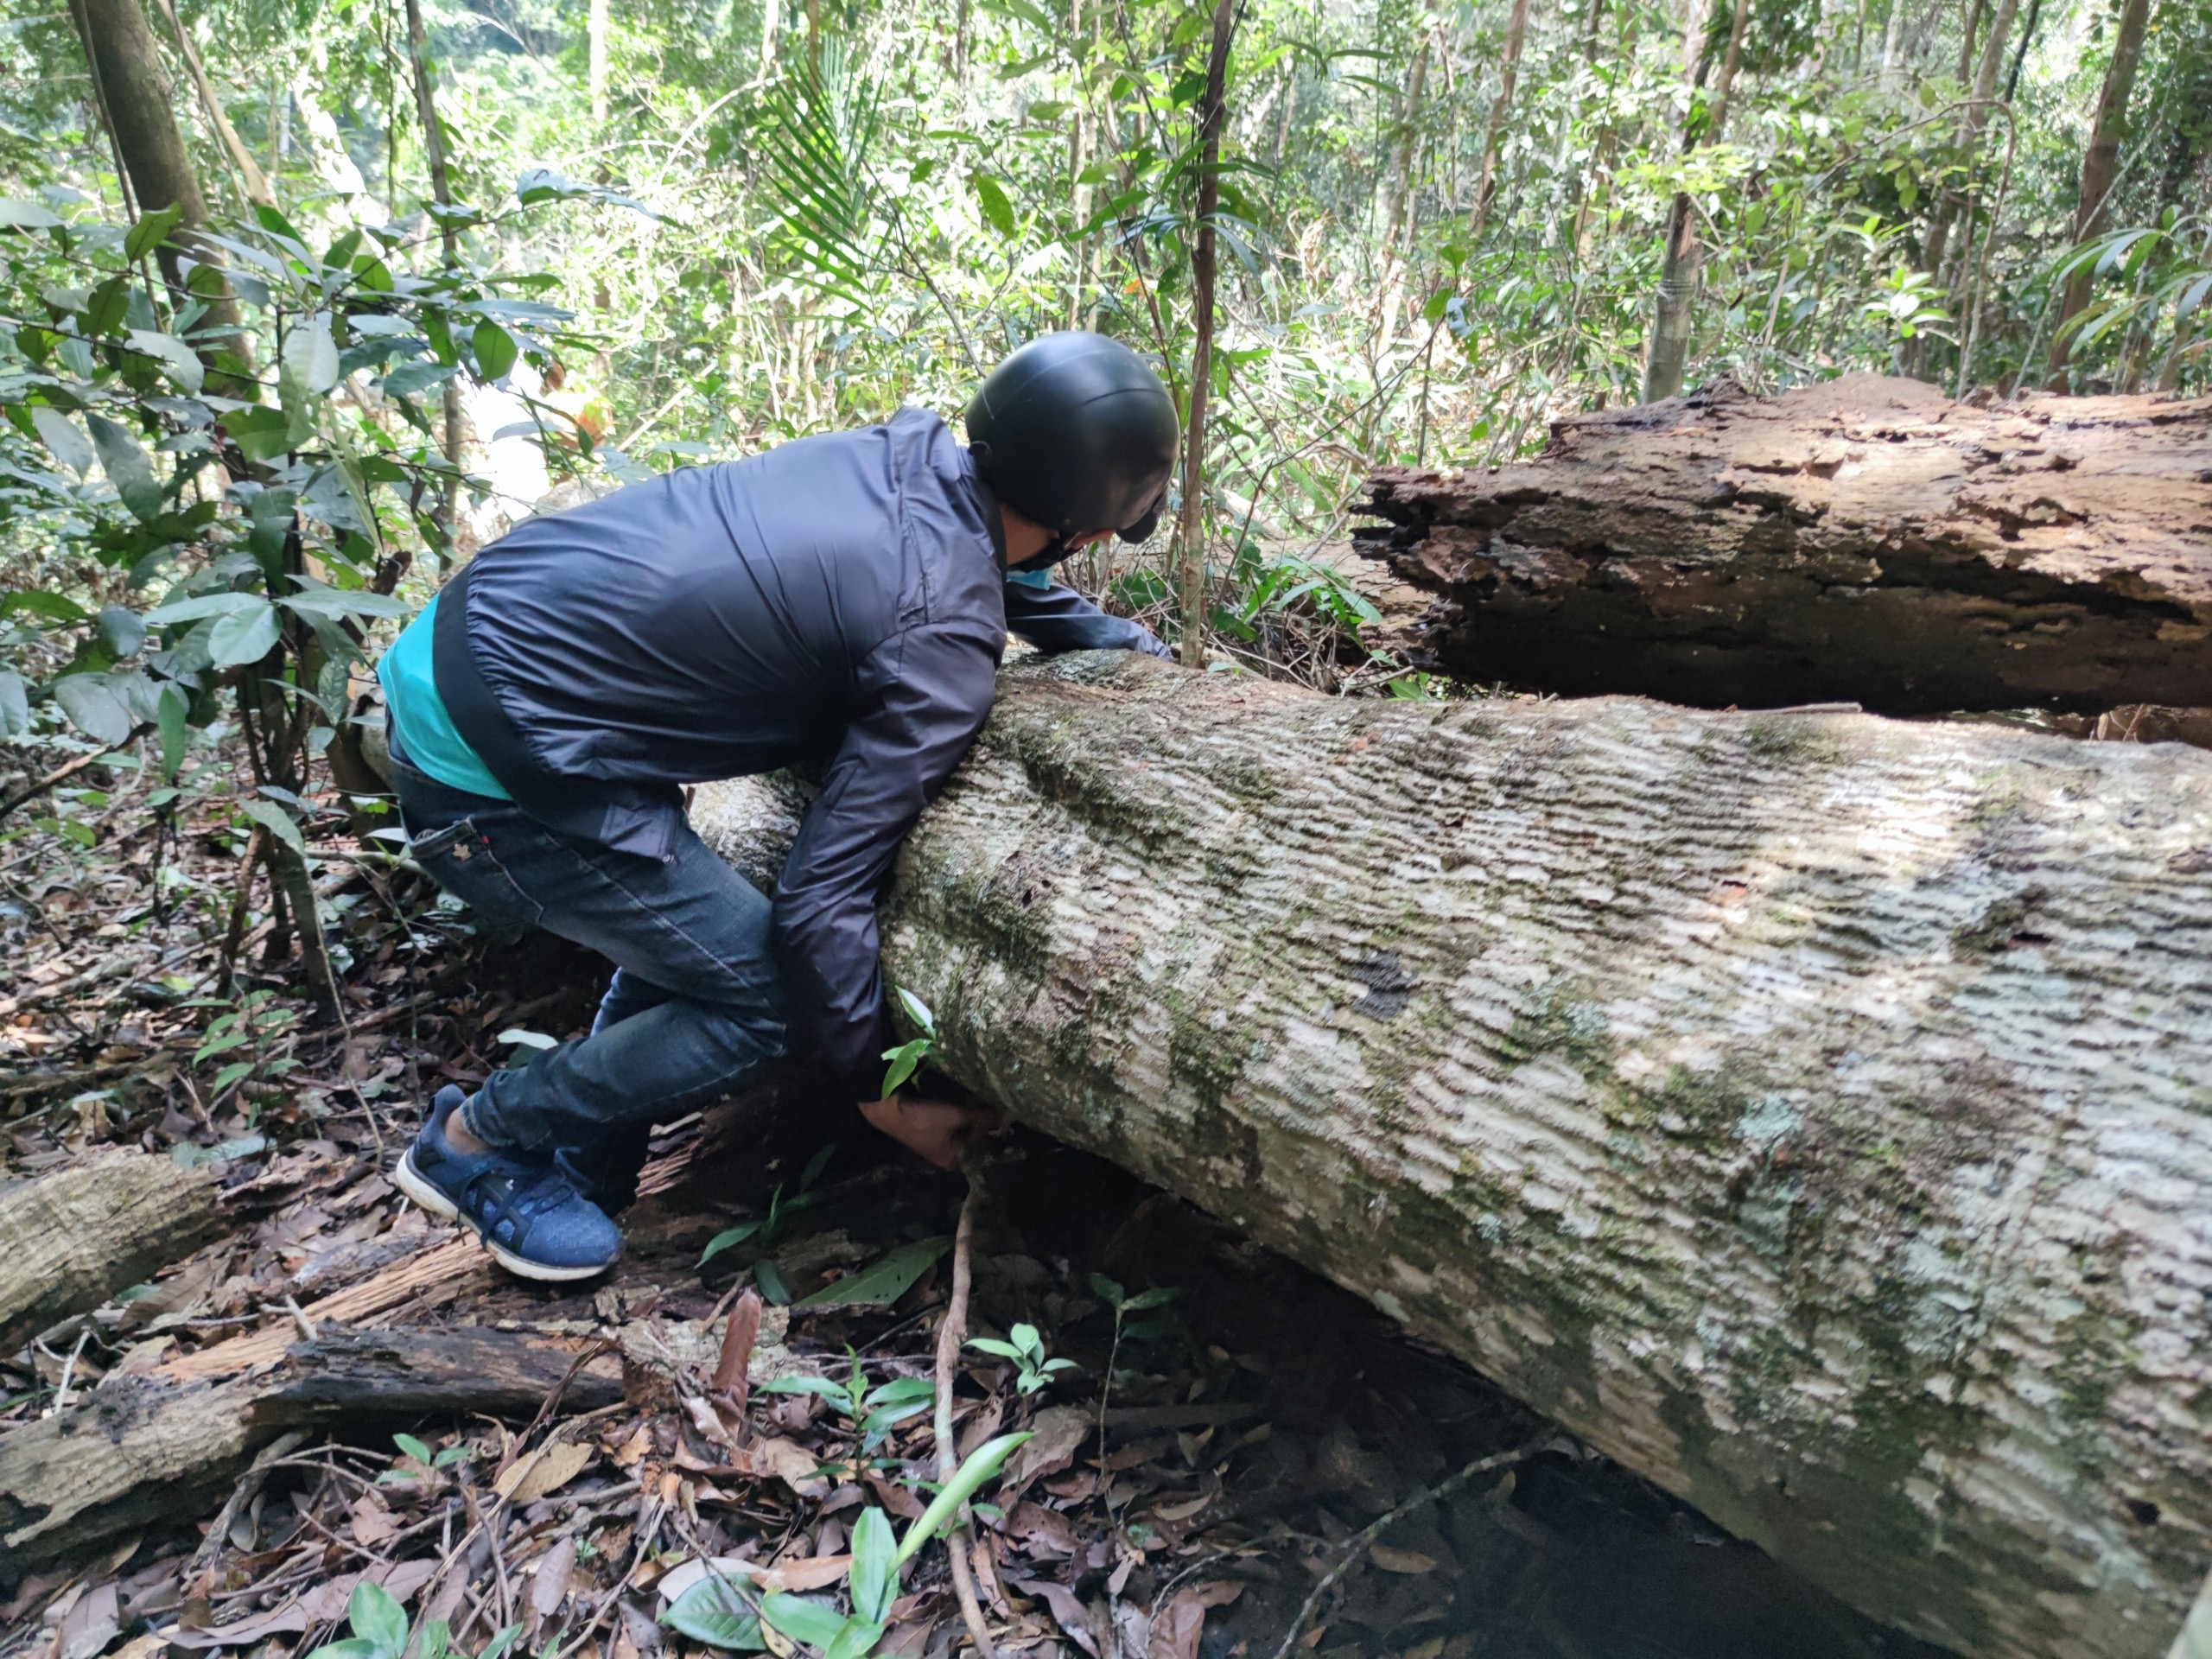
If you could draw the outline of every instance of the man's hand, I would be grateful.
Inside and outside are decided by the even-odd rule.
[[[931,1099],[895,1095],[878,1101],[860,1103],[859,1109],[867,1122],[938,1168],[957,1170],[966,1146],[1000,1126],[999,1116],[991,1110]]]

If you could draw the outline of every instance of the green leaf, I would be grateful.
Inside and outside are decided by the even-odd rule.
[[[760,1386],[753,1391],[766,1394],[804,1394],[819,1395],[843,1409],[849,1407],[849,1395],[842,1385],[825,1378],[812,1376],[794,1376],[774,1379]]]
[[[788,1306],[792,1302],[792,1293],[787,1281],[773,1261],[763,1259],[755,1264],[753,1273],[755,1283],[764,1298],[771,1306]]]
[[[899,1567],[896,1538],[887,1516],[882,1510],[868,1506],[853,1527],[849,1546],[853,1559],[848,1584],[857,1618],[879,1625],[887,1622],[889,1606],[897,1595]]]
[[[1001,237],[1011,238],[1016,232],[1016,221],[1013,207],[1003,188],[990,174],[979,170],[971,175],[971,181],[986,219]]]
[[[427,390],[453,377],[458,371],[457,366],[422,360],[402,365],[383,378],[380,388],[389,396],[410,396]]]
[[[184,341],[168,334],[143,329],[130,329],[127,336],[133,348],[162,362],[172,382],[188,395],[196,395],[201,391],[206,370],[200,359]]]
[[[404,1433],[395,1433],[392,1437],[394,1443],[404,1454],[426,1465],[431,1463],[434,1452],[428,1444],[414,1435]]]
[[[696,1265],[702,1267],[717,1255],[757,1234],[765,1224],[762,1220],[756,1219],[741,1223],[718,1234],[709,1243]]]
[[[20,675],[10,670],[0,669],[0,738],[14,738],[29,730],[30,721],[27,687]]]
[[[882,1638],[886,1629],[882,1624],[865,1620],[855,1617],[846,1619],[836,1636],[825,1650],[825,1659],[863,1659]]]
[[[916,1039],[885,1052],[882,1058],[889,1062],[882,1087],[882,1095],[887,1097],[893,1094],[913,1075],[921,1061],[928,1056],[935,1046],[931,1039],[924,1037]]]
[[[523,1632],[523,1626],[518,1623],[501,1629],[479,1654],[476,1659],[500,1659]]]
[[[505,376],[517,360],[519,348],[514,337],[497,323],[487,320],[478,324],[473,332],[472,342],[481,378],[495,381]]]
[[[81,480],[88,473],[96,457],[92,446],[66,414],[48,404],[32,405],[29,413],[39,436],[57,461]]]
[[[319,314],[295,331],[289,343],[292,351],[299,353],[301,378],[308,391],[320,395],[336,388],[340,377],[340,358],[332,334],[331,320],[327,314]]]
[[[125,257],[133,264],[158,247],[181,220],[183,212],[180,207],[173,206],[142,214],[127,233],[125,240]]]
[[[780,1591],[765,1597],[760,1606],[761,1616],[778,1631],[796,1641],[826,1649],[837,1639],[846,1622],[845,1617],[825,1601]]]
[[[796,1304],[802,1311],[826,1307],[889,1305],[905,1293],[929,1266],[950,1249],[950,1240],[941,1236],[898,1247],[867,1269],[830,1284]]]
[[[294,850],[304,855],[307,848],[300,830],[294,819],[275,803],[249,798],[237,803],[238,809],[247,817],[267,829]]]
[[[932,1012],[929,1006],[910,990],[901,986],[896,989],[897,998],[908,1016],[923,1033],[933,1037],[937,1034]]]
[[[275,606],[250,594],[251,606],[231,609],[218,617],[207,641],[211,667],[218,669],[258,661],[276,644],[281,633],[281,622]]]
[[[935,1386],[933,1379],[927,1376],[912,1376],[893,1379],[874,1390],[868,1397],[868,1404],[875,1407],[898,1407],[921,1402],[925,1402],[934,1398]]]
[[[0,199],[0,228],[31,229],[49,229],[62,226],[65,220],[41,206],[18,199]]]
[[[19,609],[60,622],[73,623],[87,620],[87,613],[73,601],[60,594],[41,590],[22,590],[0,594],[0,617]]]
[[[307,1659],[381,1659],[380,1652],[374,1643],[359,1637],[350,1637],[321,1645],[309,1654]]]
[[[134,655],[142,648],[148,631],[142,617],[124,606],[111,605],[102,607],[94,620],[96,630],[103,644],[112,656],[119,659]]]
[[[969,1338],[964,1346],[992,1356],[1018,1362],[1022,1357],[1021,1351],[1009,1342],[991,1338]]]
[[[410,1621],[399,1602],[382,1586],[365,1580],[355,1586],[349,1601],[349,1624],[355,1636],[373,1643],[383,1659],[398,1659],[408,1643]]]
[[[126,428],[98,414],[88,412],[86,417],[100,464],[133,516],[147,523],[159,514],[162,493],[147,453]]]
[[[69,720],[79,730],[98,742],[111,746],[127,741],[136,723],[108,675],[82,673],[66,676],[54,683],[52,695]]]
[[[210,1086],[212,1093],[219,1095],[251,1073],[255,1068],[255,1062],[249,1060],[228,1064],[216,1074]]]
[[[1120,1304],[1120,1311],[1126,1313],[1141,1312],[1162,1306],[1179,1297],[1182,1293],[1179,1287],[1162,1287],[1148,1290],[1133,1297]]]
[[[365,589],[344,589],[313,582],[308,578],[298,577],[302,591],[285,597],[282,601],[289,607],[305,616],[331,620],[350,617],[404,618],[413,615],[416,607],[401,600]]]
[[[996,1476],[1014,1451],[1033,1436],[1027,1431],[997,1437],[975,1450],[962,1464],[950,1480],[944,1484],[922,1516],[912,1524],[900,1545],[896,1560],[902,1566],[939,1531],[952,1521],[962,1505],[986,1482]]]
[[[143,620],[149,626],[159,626],[178,622],[193,621],[251,610],[267,602],[256,594],[228,591],[168,600],[144,614]]]
[[[685,1636],[712,1647],[741,1651],[761,1650],[768,1645],[760,1632],[759,1613],[746,1599],[735,1580],[713,1573],[687,1591],[661,1615],[661,1622]]]

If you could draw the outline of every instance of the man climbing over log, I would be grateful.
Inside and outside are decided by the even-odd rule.
[[[1008,628],[1045,650],[1122,648],[1166,656],[1156,637],[1051,582],[1052,564],[1111,535],[1141,542],[1156,524],[1179,437],[1174,406],[1154,374],[1126,346],[1091,334],[1042,338],[1001,363],[969,404],[966,451],[935,415],[906,409],[882,426],[804,439],[737,463],[680,470],[568,512],[525,521],[454,577],[381,662],[401,811],[416,861],[496,930],[542,926],[605,954],[617,967],[589,1034],[495,1075],[473,1096],[442,1089],[396,1174],[401,1189],[431,1212],[468,1221],[503,1266],[535,1280],[587,1278],[615,1259],[621,1235],[608,1216],[633,1185],[649,1125],[731,1091],[788,1051],[808,1060],[876,1127],[931,1162],[949,1166],[978,1115],[949,1102],[883,1095],[880,1057],[893,1038],[878,956],[875,895],[911,827],[968,751],[989,710]],[[682,785],[826,760],[826,772],[771,899],[708,850],[686,822]]]

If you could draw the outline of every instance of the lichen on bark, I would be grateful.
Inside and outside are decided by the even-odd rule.
[[[1365,1295],[1591,1440],[1878,1617],[1973,1655],[2039,1659],[2157,1659],[2212,1560],[2212,755],[1832,715],[1704,715],[1622,699],[1535,705],[1355,703],[1128,658],[1083,657],[1014,668],[976,751],[912,838],[883,907],[888,973],[933,1003],[947,1070],[1021,1120],[1113,1159]],[[721,845],[760,852],[742,786],[702,792],[701,826]]]

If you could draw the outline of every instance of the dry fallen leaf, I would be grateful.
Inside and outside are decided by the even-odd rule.
[[[1096,1422],[1093,1414],[1076,1406],[1054,1406],[1039,1413],[1028,1426],[1033,1437],[1016,1451],[1007,1470],[1001,1503],[1019,1494],[1031,1481],[1069,1466],[1076,1452]]]
[[[1243,1584],[1230,1582],[1212,1582],[1190,1586],[1177,1591],[1164,1607],[1154,1611],[1150,1626],[1149,1659],[1196,1659],[1207,1610],[1232,1603],[1243,1594]]]
[[[508,1467],[494,1483],[494,1492],[517,1507],[525,1507],[544,1497],[572,1480],[596,1455],[593,1446],[572,1441],[557,1441],[540,1448]]]
[[[849,1553],[782,1560],[770,1567],[763,1580],[771,1587],[798,1592],[826,1587],[843,1581],[850,1569],[852,1558]]]
[[[351,1508],[351,1529],[355,1542],[365,1548],[372,1548],[397,1535],[402,1528],[378,1496],[373,1491],[364,1493]]]
[[[768,1436],[742,1452],[742,1466],[755,1475],[780,1479],[803,1497],[821,1498],[831,1490],[829,1479],[818,1473],[821,1459],[797,1442],[784,1437]]]
[[[549,1619],[557,1614],[568,1592],[575,1561],[576,1541],[573,1535],[558,1540],[537,1563],[530,1599],[531,1608],[540,1621]]]
[[[1017,1579],[1009,1581],[1024,1594],[1043,1599],[1064,1632],[1092,1659],[1098,1659],[1099,1647],[1090,1616],[1072,1589],[1065,1585],[1048,1581]]]
[[[1434,1558],[1421,1553],[1377,1544],[1371,1547],[1370,1555],[1375,1565],[1390,1573],[1407,1575],[1424,1574],[1434,1571],[1438,1564]]]

